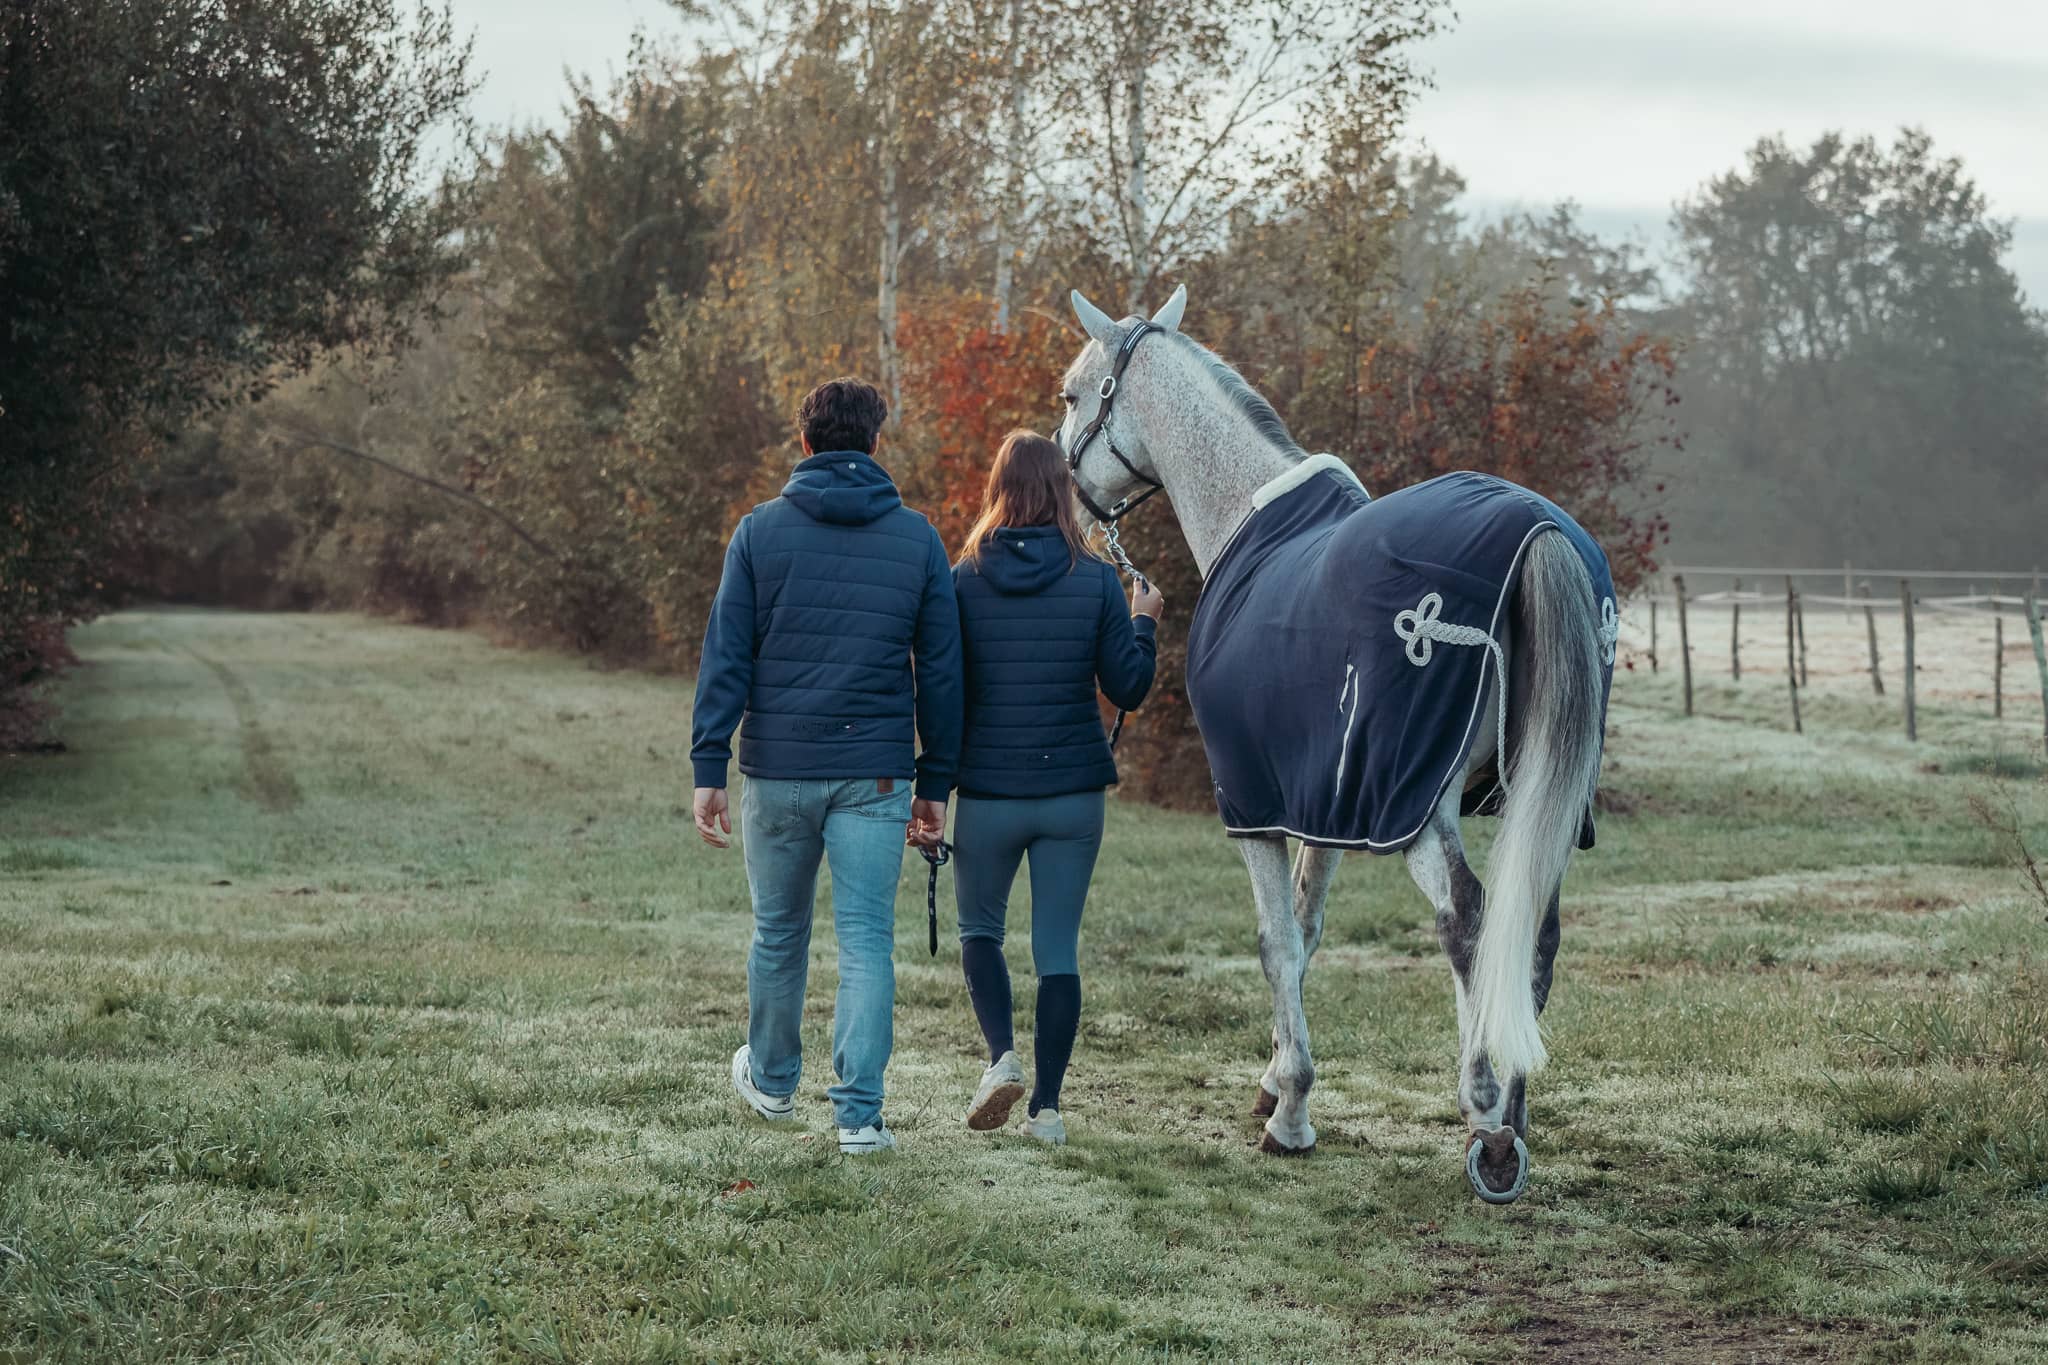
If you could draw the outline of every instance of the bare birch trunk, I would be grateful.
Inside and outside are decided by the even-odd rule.
[[[885,97],[880,152],[880,193],[881,235],[878,264],[877,305],[879,379],[889,406],[888,424],[893,427],[900,423],[902,406],[901,361],[898,341],[899,287],[903,211],[900,196],[900,144],[897,123],[897,99],[893,86]]]
[[[1151,275],[1149,207],[1146,195],[1146,159],[1145,96],[1151,44],[1151,14],[1149,6],[1134,6],[1127,59],[1125,116],[1128,163],[1125,192],[1130,254],[1130,273],[1127,306],[1131,312],[1141,311]]]
[[[1005,137],[1005,177],[998,217],[994,289],[996,308],[994,327],[998,333],[1007,333],[1013,302],[1015,258],[1019,249],[1018,239],[1025,179],[1025,111],[1026,83],[1022,55],[1022,0],[1010,0],[1005,60],[1008,86]]]

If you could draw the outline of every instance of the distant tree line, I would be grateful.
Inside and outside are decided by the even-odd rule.
[[[1772,137],[1752,147],[1744,167],[1712,180],[1673,215],[1682,255],[1674,325],[1690,338],[1683,377],[1697,458],[1678,468],[1672,514],[1685,521],[1687,546],[1736,560],[1885,563],[1918,568],[2024,570],[2048,558],[2048,318],[2029,306],[2005,260],[2012,238],[1958,160],[1937,156],[1926,134],[1908,129],[1889,145],[1830,134],[1801,149]]]
[[[1784,247],[1801,195],[1765,175],[1775,145],[1680,209],[1686,271],[1667,283],[1632,248],[1595,239],[1569,209],[1475,226],[1455,208],[1464,185],[1447,166],[1396,150],[1418,80],[1408,60],[1440,22],[1435,0],[1142,0],[1107,11],[1066,0],[774,0],[717,11],[719,42],[689,51],[642,39],[607,82],[574,82],[554,124],[490,132],[473,164],[439,186],[420,175],[422,130],[461,121],[462,48],[445,26],[407,27],[371,0],[303,0],[288,12],[353,26],[385,61],[378,90],[405,107],[359,127],[345,171],[391,226],[359,233],[350,267],[277,255],[262,286],[317,317],[383,281],[356,333],[163,319],[154,352],[198,355],[194,400],[131,399],[117,441],[80,433],[43,438],[46,487],[104,468],[60,590],[0,626],[10,648],[28,621],[51,631],[120,592],[249,605],[358,607],[481,625],[622,662],[689,667],[727,533],[744,506],[777,490],[795,454],[787,415],[808,385],[845,370],[869,375],[892,399],[882,459],[957,547],[1002,431],[1055,422],[1054,383],[1077,347],[1065,289],[1137,309],[1185,279],[1195,294],[1189,327],[1271,395],[1305,447],[1342,452],[1377,489],[1461,467],[1492,469],[1557,496],[1604,539],[1626,584],[1654,567],[1671,499],[1695,498],[1740,457],[1784,479],[1828,476],[1808,437],[1824,425],[1798,386],[1837,382],[1839,360],[1902,367],[1969,334],[2006,361],[1970,375],[2016,437],[2041,394],[2040,330],[1998,262],[2004,244],[1957,170],[1911,138],[1923,179],[1947,170],[1964,194],[1942,199],[1941,231],[1865,229],[1927,277],[1871,300],[1868,273],[1828,352],[1789,351],[1763,331],[1815,308],[1791,291],[1756,298],[1741,252]],[[1207,789],[1169,632],[1161,691],[1126,739],[1130,786],[1153,798],[1198,800]],[[63,120],[44,118],[37,150],[0,124],[0,280],[41,271],[60,310],[72,267],[6,227],[18,165],[72,139]],[[1130,545],[1187,618],[1200,584],[1162,503],[1134,522]],[[1899,447],[1962,411],[1926,374],[1918,398],[1878,411],[1855,384],[1830,391]],[[289,119],[250,104],[236,154],[300,165]],[[0,509],[55,535],[28,481],[0,474]],[[217,220],[248,198],[251,233],[278,207],[253,183],[214,187]],[[83,338],[126,325],[110,300],[64,313]],[[32,370],[54,392],[97,392],[93,376]],[[1969,456],[1987,471],[2002,457],[1986,426]],[[116,29],[133,8],[100,0],[82,7]],[[23,370],[0,369],[4,425]],[[1683,391],[1694,435],[1681,447],[1674,403]],[[1876,219],[1896,210],[1890,190],[1871,192]],[[1852,464],[1863,446],[1839,432],[1837,457]]]

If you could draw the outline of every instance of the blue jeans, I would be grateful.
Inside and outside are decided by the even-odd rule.
[[[817,876],[821,861],[829,862],[839,970],[831,1063],[840,1083],[828,1089],[839,1127],[856,1128],[876,1123],[882,1110],[884,1073],[893,1047],[895,901],[912,798],[912,782],[905,776],[885,795],[875,779],[818,780],[746,778],[741,799],[741,834],[754,915],[754,930],[748,958],[749,1036],[753,1082],[767,1095],[793,1095],[801,1074],[801,1028]]]

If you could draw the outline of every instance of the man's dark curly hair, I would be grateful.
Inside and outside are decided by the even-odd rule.
[[[815,387],[802,401],[798,415],[799,426],[813,453],[853,450],[872,454],[876,436],[888,416],[887,404],[878,389],[854,377],[841,377]]]

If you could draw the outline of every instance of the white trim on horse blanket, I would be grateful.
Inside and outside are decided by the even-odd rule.
[[[1208,575],[1190,627],[1186,686],[1212,770],[1218,807],[1228,834],[1241,837],[1287,835],[1313,845],[1390,853],[1415,841],[1464,767],[1484,722],[1489,681],[1506,670],[1506,614],[1526,551],[1540,534],[1562,533],[1583,559],[1593,585],[1603,641],[1602,717],[1614,658],[1614,590],[1607,560],[1596,542],[1564,511],[1532,491],[1488,475],[1460,471],[1372,500],[1346,465],[1332,456],[1315,456],[1265,485]],[[1579,846],[1592,845],[1592,811],[1588,808]],[[1505,718],[1508,690],[1503,675],[1496,723]]]

